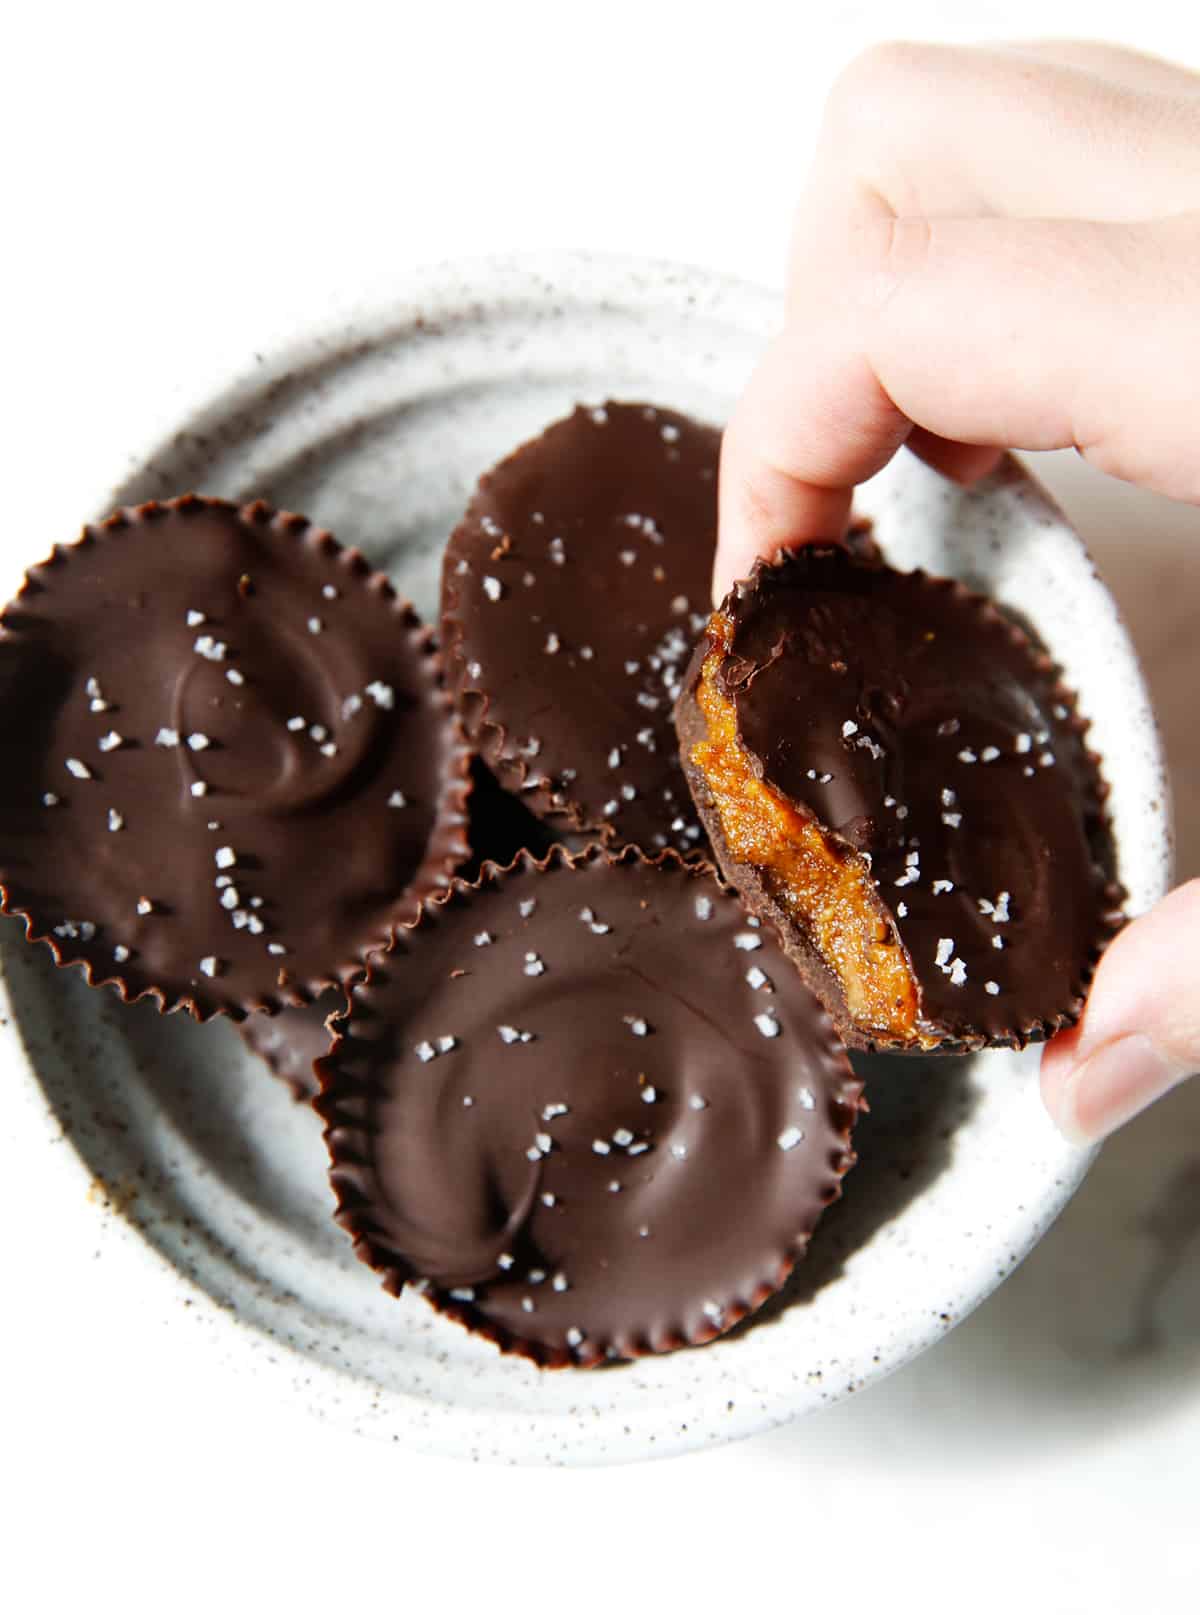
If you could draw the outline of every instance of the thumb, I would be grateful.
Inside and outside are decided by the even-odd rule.
[[[1172,892],[1152,910],[1119,933],[1100,961],[1081,1023],[1053,1039],[1043,1054],[1041,1074],[1042,1095],[1054,1121],[1073,1143],[1093,1143],[1112,1133],[1191,1073],[1200,1071],[1200,880],[1194,880]]]

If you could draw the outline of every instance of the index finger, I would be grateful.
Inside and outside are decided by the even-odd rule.
[[[1099,468],[1177,498],[1200,501],[1200,468],[1189,448],[1191,378],[1200,359],[1193,268],[1200,239],[1200,213],[1150,223],[998,218],[895,218],[882,213],[858,224],[856,245],[841,260],[854,266],[848,289],[824,289],[805,318],[796,314],[767,350],[731,418],[723,444],[716,585],[719,596],[760,557],[782,546],[839,537],[854,487],[881,469],[917,426],[944,440],[987,448],[1076,448]]]

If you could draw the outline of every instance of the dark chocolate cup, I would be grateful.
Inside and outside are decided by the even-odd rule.
[[[611,847],[633,844],[652,852],[671,847],[688,857],[708,857],[678,763],[670,717],[680,672],[707,615],[716,526],[717,430],[651,405],[609,402],[597,409],[578,408],[485,472],[444,553],[441,626],[448,680],[470,738],[503,788],[560,834],[589,836]]]
[[[200,1020],[304,1004],[363,977],[368,960],[470,854],[465,833],[470,753],[443,683],[431,632],[364,557],[296,514],[190,495],[119,511],[30,570],[18,595],[0,615],[0,750],[8,760],[0,795],[0,911],[24,919],[26,939],[47,945],[59,965],[78,965],[90,986],[111,986],[127,1002],[150,996],[164,1012],[182,1008]]]
[[[779,554],[731,592],[693,656],[675,715],[684,769],[722,871],[752,910],[773,924],[798,971],[822,1000],[847,1045],[868,1050],[957,1053],[987,1047],[1024,1047],[1077,1021],[1100,954],[1123,922],[1099,759],[1084,743],[1088,726],[1050,656],[993,602],[952,580],[860,563],[840,550],[814,548]],[[807,822],[816,823],[839,858],[866,857],[891,935],[915,977],[919,993],[919,1025],[912,1036],[894,1036],[852,1014],[844,988],[767,869],[736,853],[696,748],[710,737],[697,697],[709,653],[722,659],[717,685],[731,703],[750,772]]]
[[[547,1367],[588,1366],[708,1342],[747,1316],[783,1284],[854,1159],[850,1138],[863,1093],[824,1012],[775,945],[708,870],[666,853],[651,861],[632,847],[614,855],[596,848],[574,859],[557,849],[539,863],[527,855],[429,902],[351,999],[351,1010],[329,1055],[317,1064],[338,1221],[390,1294],[417,1287],[435,1307],[502,1348]]]

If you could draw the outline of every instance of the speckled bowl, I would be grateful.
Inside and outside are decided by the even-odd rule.
[[[104,1239],[131,1242],[146,1255],[146,1284],[166,1318],[187,1316],[207,1336],[214,1359],[363,1432],[470,1459],[550,1463],[606,1462],[665,1455],[752,1433],[824,1406],[905,1363],[965,1316],[1021,1259],[1060,1211],[1090,1162],[1059,1139],[1039,1106],[1036,1050],[945,1061],[863,1062],[873,1108],[857,1134],[861,1162],[786,1291],[731,1335],[707,1347],[593,1372],[545,1373],[467,1334],[414,1298],[386,1298],[333,1223],[318,1121],[257,1067],[229,1027],[198,1027],[120,1004],[54,967],[9,924],[0,926],[0,1048],[8,1108],[44,1162],[44,1195],[73,1194],[98,1183]],[[562,255],[431,268],[401,298],[270,356],[142,459],[139,470],[91,511],[191,489],[302,510],[391,570],[401,590],[432,614],[441,547],[481,470],[579,401],[643,397],[721,422],[779,310],[771,295],[697,270],[589,256]],[[863,490],[860,503],[894,562],[954,574],[1023,613],[1061,661],[1108,765],[1120,874],[1137,912],[1169,884],[1171,835],[1156,729],[1130,643],[1078,537],[1014,463],[971,493],[951,486],[904,455]]]

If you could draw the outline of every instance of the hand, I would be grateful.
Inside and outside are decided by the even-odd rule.
[[[853,62],[834,86],[794,231],[784,326],[765,352],[729,424],[723,443],[715,598],[777,546],[830,538],[844,531],[854,486],[881,469],[903,444],[956,480],[969,481],[993,468],[1003,450],[1073,447],[1102,470],[1176,498],[1200,504],[1200,455],[1195,448],[1195,396],[1200,347],[1200,78],[1168,63],[1100,44],[1052,42],[986,49],[914,45],[878,46]],[[1059,1126],[1078,1141],[1102,1138],[1200,1064],[1200,883],[1194,881],[1123,931],[1102,959],[1081,1024],[1053,1041],[1043,1059],[1043,1095]]]

